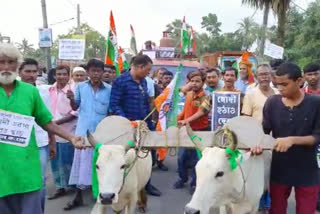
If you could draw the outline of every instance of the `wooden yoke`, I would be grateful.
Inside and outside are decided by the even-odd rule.
[[[260,124],[252,117],[241,116],[229,120],[224,127],[227,127],[237,135],[238,143],[237,149],[249,149],[259,144],[264,150],[272,150],[275,141],[276,140],[269,135],[265,135]],[[97,141],[106,144],[119,145],[119,144],[123,145],[124,141],[133,140],[135,139],[135,129],[127,119],[119,116],[110,116],[101,121],[93,135]],[[190,148],[195,148],[195,146],[188,135],[185,127],[177,128],[179,127],[171,127],[165,131],[160,132],[156,131],[149,131],[143,141],[141,147],[146,149],[157,148],[175,148],[179,147]],[[202,143],[207,147],[217,146],[224,147],[221,143],[221,135],[216,132],[206,131],[195,131],[194,133],[202,139]]]

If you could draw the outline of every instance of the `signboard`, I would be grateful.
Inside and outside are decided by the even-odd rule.
[[[60,39],[59,42],[59,59],[68,60],[80,60],[84,59],[85,45],[85,40],[83,39]]]
[[[48,28],[40,28],[39,31],[39,47],[41,48],[52,47],[52,29]]]
[[[240,115],[240,93],[238,92],[214,92],[212,98],[212,122],[211,126],[213,131],[217,130],[219,128],[223,127],[224,124],[230,119],[236,117]]]
[[[149,56],[152,60],[155,59],[156,59],[156,51],[152,50],[154,51],[143,51],[143,54]]]
[[[32,129],[34,125],[34,118],[29,116],[22,115],[4,111],[0,111],[0,143],[2,143],[9,144],[17,146],[24,147],[28,146]]]
[[[271,57],[275,59],[282,59],[283,57],[284,52],[284,48],[280,46],[274,44],[269,41],[266,41],[265,46],[264,55],[270,56]]]

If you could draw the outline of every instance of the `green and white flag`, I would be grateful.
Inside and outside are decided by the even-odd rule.
[[[181,50],[182,56],[186,55],[188,52],[190,39],[189,34],[187,28],[187,26],[185,20],[185,16],[183,19],[181,33]]]
[[[173,79],[170,83],[164,90],[161,95],[156,98],[155,100],[155,104],[157,107],[160,106],[159,115],[159,121],[161,128],[162,132],[163,131],[167,129],[171,126],[177,126],[178,104],[180,100],[179,91],[179,89],[181,78],[182,63],[181,62],[176,73]]]
[[[110,13],[110,29],[108,35],[108,37],[106,43],[106,49],[105,64],[110,65],[114,65],[116,68],[116,76],[118,76],[120,75],[118,62],[119,53],[118,52],[118,47],[116,29],[115,24],[113,16],[112,11]]]
[[[137,51],[136,42],[135,33],[133,28],[131,24],[130,26],[131,30],[131,36],[130,47],[131,51],[135,54],[133,55],[137,55]]]

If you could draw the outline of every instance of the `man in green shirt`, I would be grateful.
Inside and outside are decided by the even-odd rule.
[[[8,140],[17,139],[20,137],[13,138],[16,130],[12,129],[10,125],[4,127],[4,124],[14,124],[14,114],[33,117],[38,125],[40,125],[45,130],[69,140],[76,148],[81,148],[83,140],[81,137],[77,137],[62,130],[59,126],[52,122],[52,116],[44,104],[37,89],[33,85],[15,80],[18,74],[17,68],[22,60],[22,57],[18,50],[13,45],[9,44],[0,43],[0,113],[6,112],[8,116],[9,120],[5,121],[3,115],[0,119],[0,209],[1,214],[42,214],[41,203],[41,189],[42,185],[39,152],[36,142],[34,128],[32,129],[29,141],[23,146],[17,141],[13,140],[8,145]]]

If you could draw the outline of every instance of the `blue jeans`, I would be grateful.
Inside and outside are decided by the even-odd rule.
[[[41,207],[44,214],[45,203],[46,189],[46,172],[47,166],[49,159],[49,147],[48,145],[39,148],[40,162],[41,166],[42,176],[43,187],[41,191]]]
[[[198,157],[195,149],[178,148],[178,173],[180,178],[182,182],[186,183],[188,180],[188,168],[191,167],[191,181],[190,185],[193,186],[197,185],[196,184],[196,178],[195,167],[198,161]]]

